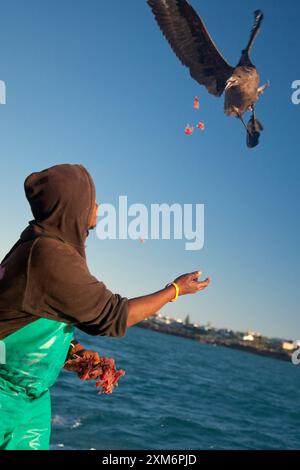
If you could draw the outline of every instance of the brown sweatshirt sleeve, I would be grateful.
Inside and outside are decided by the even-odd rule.
[[[72,323],[77,327],[90,335],[109,336],[124,336],[127,328],[128,306],[128,299],[112,292],[100,281],[89,272],[86,262],[72,246],[52,239],[39,238],[34,242],[28,262],[26,288],[23,301],[23,310],[34,315],[68,323]]]

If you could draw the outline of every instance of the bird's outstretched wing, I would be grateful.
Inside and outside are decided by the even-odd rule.
[[[226,81],[230,76],[234,69],[225,60],[219,52],[206,29],[201,19],[191,5],[185,0],[146,0],[151,8],[158,24],[162,32],[168,41],[177,56],[183,64],[189,68],[191,76],[200,84],[206,86],[209,92],[216,96],[220,96],[224,90]]]

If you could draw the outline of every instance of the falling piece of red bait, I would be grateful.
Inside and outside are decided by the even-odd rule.
[[[199,101],[198,97],[196,96],[194,99],[193,105],[194,109],[199,109],[200,104]]]
[[[193,133],[194,129],[192,126],[188,125],[186,126],[184,131],[186,135],[191,135]]]
[[[203,131],[205,128],[205,126],[203,122],[199,122],[196,127],[201,130]]]

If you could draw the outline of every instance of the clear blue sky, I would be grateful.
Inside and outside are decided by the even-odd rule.
[[[127,195],[129,203],[205,203],[205,247],[200,252],[185,251],[183,241],[99,241],[93,231],[88,240],[88,258],[91,271],[113,290],[129,297],[145,294],[158,289],[181,273],[201,269],[213,279],[206,292],[183,298],[164,309],[165,314],[183,318],[188,314],[195,321],[240,329],[256,329],[267,335],[300,338],[299,295],[299,131],[300,107],[291,103],[291,82],[300,78],[298,58],[300,4],[294,1],[264,0],[192,1],[228,61],[235,65],[247,40],[254,10],[259,7],[265,11],[265,21],[252,56],[260,71],[262,83],[270,78],[271,86],[259,102],[257,112],[265,126],[260,146],[251,151],[246,148],[243,129],[237,120],[225,118],[222,111],[223,102],[209,94],[190,78],[188,71],[179,62],[160,32],[145,1],[59,0],[12,0],[1,3],[0,54],[0,79],[7,83],[7,104],[0,107],[1,190],[0,211],[2,223],[0,252],[2,258],[32,217],[23,192],[23,181],[29,173],[60,163],[83,163],[95,178],[98,201],[116,204],[120,195]],[[189,137],[184,135],[183,126],[198,119],[206,123],[206,131]],[[201,107],[197,114],[192,107],[194,95],[199,95]]]

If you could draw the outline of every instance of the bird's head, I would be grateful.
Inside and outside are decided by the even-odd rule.
[[[238,85],[240,81],[241,76],[240,78],[238,75],[233,75],[226,81],[225,90],[226,92],[228,89]]]
[[[258,75],[255,67],[253,66],[240,66],[236,67],[232,75],[227,80],[225,85],[225,89],[226,91],[230,88],[240,85],[249,81],[252,77],[254,78],[258,77]]]

